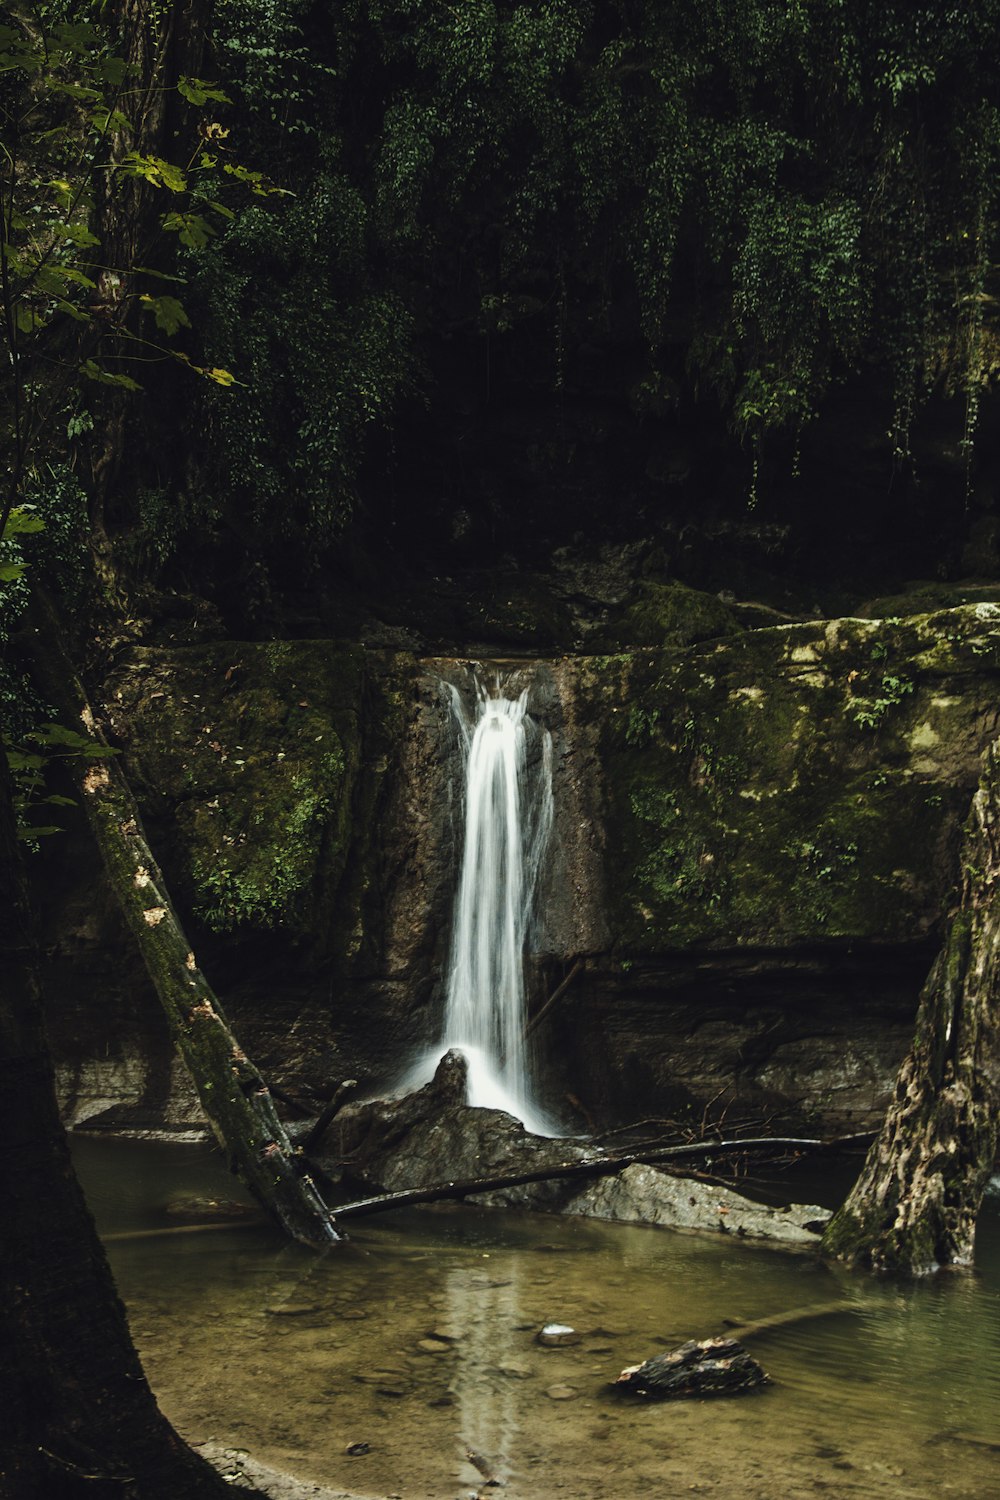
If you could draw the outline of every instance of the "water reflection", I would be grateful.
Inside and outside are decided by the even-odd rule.
[[[516,1451],[517,1423],[513,1385],[529,1368],[517,1359],[514,1331],[520,1316],[520,1291],[518,1274],[499,1280],[458,1268],[449,1271],[445,1279],[448,1326],[442,1331],[456,1342],[457,1363],[451,1387],[458,1409],[459,1478],[474,1485],[492,1477],[506,1485],[511,1473],[510,1455]]]

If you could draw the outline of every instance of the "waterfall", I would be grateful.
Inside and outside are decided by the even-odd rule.
[[[446,680],[441,683],[449,698],[464,764],[463,827],[460,840],[461,860],[455,901],[441,1041],[410,1066],[395,1088],[404,1094],[428,1084],[444,1052],[454,1048],[464,1052],[468,1065],[468,1104],[504,1110],[518,1118],[531,1133],[554,1136],[559,1130],[533,1098],[524,1035],[526,1015],[524,952],[532,926],[535,888],[553,818],[551,735],[527,713],[528,688],[521,688],[516,678],[496,679],[489,690],[477,673],[474,677],[476,709],[470,716],[460,690]]]
[[[497,680],[492,692],[477,680],[478,717],[470,725],[459,692],[450,686],[453,710],[461,735],[466,758],[463,846],[448,973],[443,1039],[445,1048],[460,1047],[469,1061],[469,1104],[505,1109],[520,1118],[530,1130],[545,1134],[550,1128],[531,1098],[523,1037],[526,1016],[523,962],[538,871],[552,821],[551,735],[540,730],[527,713],[527,688],[514,697],[504,695],[505,684]],[[529,765],[529,750],[541,753]]]

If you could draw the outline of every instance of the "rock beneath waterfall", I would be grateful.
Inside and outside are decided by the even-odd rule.
[[[450,1050],[442,1059],[430,1084],[406,1097],[349,1103],[338,1113],[325,1137],[320,1164],[367,1192],[388,1192],[545,1169],[594,1158],[594,1149],[578,1141],[531,1136],[514,1117],[499,1110],[472,1108],[464,1103],[468,1068],[463,1054]],[[633,1164],[616,1174],[581,1185],[579,1181],[566,1179],[517,1185],[467,1197],[466,1201],[487,1206],[526,1208],[679,1229],[727,1233],[738,1237],[804,1247],[817,1244],[830,1212],[812,1204],[775,1207],[756,1203],[722,1186],[679,1176],[647,1165]]]
[[[817,1244],[830,1212],[818,1206],[792,1205],[779,1208],[756,1203],[720,1185],[678,1177],[651,1166],[633,1164],[614,1177],[597,1180],[578,1192],[564,1206],[563,1212],[622,1222],[653,1224],[671,1228],[721,1232],[741,1237],[802,1245]]]
[[[545,1138],[529,1134],[518,1120],[501,1110],[468,1107],[466,1103],[467,1063],[463,1054],[453,1049],[443,1056],[430,1084],[403,1098],[350,1102],[337,1114],[324,1139],[320,1162],[328,1170],[336,1169],[367,1191],[394,1191],[446,1182],[528,1171],[580,1160],[589,1153],[579,1142]],[[468,1201],[499,1206],[559,1208],[575,1185],[558,1182],[530,1184],[476,1196]]]

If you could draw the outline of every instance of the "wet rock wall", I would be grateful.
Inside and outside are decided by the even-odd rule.
[[[986,601],[917,616],[804,622],[747,630],[727,614],[719,639],[501,664],[531,679],[530,708],[553,734],[555,822],[528,968],[535,1011],[567,975],[572,982],[532,1038],[550,1099],[574,1129],[637,1117],[761,1119],[860,1129],[877,1117],[908,1036],[918,994],[955,881],[958,840],[983,746],[997,733],[1000,608]],[[320,640],[133,649],[104,684],[104,710],[196,949],[247,1049],[288,1097],[317,1101],[348,1075],[372,1089],[398,1076],[410,1055],[437,1037],[461,816],[461,759],[444,681],[468,682],[469,663]],[[51,1022],[67,1116],[100,1127],[189,1126],[195,1112],[170,1057],[154,999],[78,833],[44,898]]]

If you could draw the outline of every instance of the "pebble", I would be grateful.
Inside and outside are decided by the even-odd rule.
[[[578,1343],[581,1337],[580,1333],[570,1326],[558,1323],[551,1323],[544,1326],[537,1335],[537,1342],[547,1347],[566,1346]]]
[[[451,1345],[447,1342],[441,1340],[436,1337],[429,1337],[418,1340],[417,1347],[427,1353],[434,1354],[440,1354],[449,1352]]]
[[[521,1363],[511,1362],[498,1366],[499,1373],[510,1378],[519,1379],[526,1379],[531,1378],[533,1371],[529,1365]]]
[[[556,1384],[547,1388],[545,1394],[550,1398],[554,1400],[566,1400],[573,1399],[577,1394],[576,1389],[567,1385],[561,1384]]]

